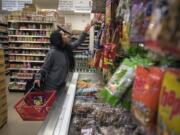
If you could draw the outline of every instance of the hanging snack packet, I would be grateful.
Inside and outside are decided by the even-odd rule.
[[[125,60],[113,75],[109,82],[108,83],[107,88],[109,92],[111,95],[121,97],[132,82],[134,77],[134,67],[129,66],[127,62],[128,62],[127,59],[126,62]]]
[[[175,56],[180,57],[180,40],[179,36],[180,28],[179,26],[180,22],[180,16],[179,12],[180,6],[180,1],[178,0],[158,0],[154,9],[150,24],[146,33],[146,37],[145,42],[146,40],[146,46],[152,50],[163,54],[169,54],[171,51],[171,54]]]
[[[141,67],[139,66],[136,70],[136,75],[135,80],[133,85],[132,94],[132,104],[131,108],[134,116],[142,125],[146,127],[147,131],[151,131],[152,132],[154,128],[155,130],[156,121],[158,106],[159,97],[163,75],[163,71],[159,68],[153,67],[147,68]]]
[[[132,42],[136,42],[140,43],[144,42],[144,36],[149,24],[152,10],[153,3],[152,5],[152,0],[132,0],[131,17],[131,24],[130,37],[130,41]]]
[[[131,85],[134,79],[135,74],[135,70],[137,66],[137,65],[148,66],[152,65],[153,63],[144,58],[139,57],[135,57],[130,59],[125,59],[113,75],[109,82],[108,81],[107,87],[106,87],[100,92],[100,96],[104,99],[104,101],[109,103],[110,104],[114,106],[118,104],[121,99],[123,95],[128,89]]]
[[[165,135],[163,134],[170,135],[180,135],[180,70],[176,71],[167,71],[164,76],[164,78],[162,84],[160,96],[158,114],[158,135]]]

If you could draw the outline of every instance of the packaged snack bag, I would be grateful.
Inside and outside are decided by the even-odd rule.
[[[109,65],[113,65],[113,61],[115,60],[116,56],[116,44],[110,43],[105,45],[104,44],[103,53],[103,67],[104,69],[108,69],[109,67]]]
[[[176,71],[168,71],[165,73],[161,89],[159,104],[158,115],[158,135],[180,135],[180,70]]]
[[[170,53],[175,56],[179,58],[180,58],[180,48],[179,35],[180,27],[179,29],[180,19],[179,9],[180,7],[180,1],[178,0],[158,0],[155,6],[150,23],[146,33],[146,39],[145,37],[146,47],[147,47],[156,52],[163,54],[168,54]]]
[[[111,95],[121,97],[124,93],[128,87],[129,87],[133,80],[134,76],[134,68],[130,66],[129,66],[124,62],[116,71],[108,83],[107,88],[109,92]]]
[[[102,57],[102,50],[97,50],[95,54],[93,66],[96,68],[99,68],[100,66],[100,61]]]
[[[106,18],[106,21],[105,19],[106,24],[110,24],[111,22],[115,20],[115,15],[116,17],[115,13],[116,15],[116,10],[115,10],[117,7],[117,0],[106,0],[106,10],[105,8],[106,12],[105,10],[106,14],[105,12],[106,16],[105,14]]]
[[[132,0],[131,17],[131,24],[130,37],[130,41],[132,42],[136,42],[134,43],[138,42],[139,43],[144,42],[144,36],[149,24],[152,10],[152,5],[153,7],[152,1],[154,0]]]
[[[152,62],[151,62],[146,59],[139,57],[133,57],[135,58],[125,59],[113,75],[109,81],[106,87],[100,93],[100,95],[105,101],[114,106],[116,106],[119,102],[124,94],[132,84],[135,76],[135,70],[138,64],[139,65],[148,66],[152,65]]]
[[[106,0],[106,23],[109,24],[110,24],[111,20],[111,13],[112,15],[111,10],[111,0]]]
[[[136,70],[136,75],[135,80],[133,85],[132,94],[132,112],[134,116],[142,125],[146,127],[147,131],[153,131],[153,129],[155,129],[156,120],[157,116],[158,106],[159,97],[161,86],[163,76],[163,72],[160,68],[154,67],[146,68],[139,66],[138,66]]]

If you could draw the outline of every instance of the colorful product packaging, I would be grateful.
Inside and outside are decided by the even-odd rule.
[[[163,76],[164,73],[162,69],[155,67],[143,68],[145,67],[138,66],[136,70],[136,75],[135,80],[133,85],[132,94],[132,104],[131,106],[132,112],[136,120],[140,122],[140,124],[141,124],[146,127],[147,131],[150,135],[153,131],[155,131],[156,127],[155,129],[157,115],[159,98]]]
[[[164,78],[162,84],[160,96],[158,114],[158,127],[157,132],[158,130],[158,135],[179,135],[180,133],[180,71],[178,70],[174,71],[167,71],[164,76]]]
[[[178,0],[158,0],[154,9],[150,24],[146,33],[146,37],[145,41],[146,43],[146,47],[156,52],[163,54],[167,54],[171,53],[172,55],[177,57],[180,58],[180,48],[179,35],[180,27],[179,29],[180,19],[179,9],[180,7],[180,1]]]
[[[144,42],[144,36],[149,24],[152,10],[153,3],[152,1],[154,0],[132,0],[131,17],[131,24],[130,37],[130,41],[134,43],[135,42],[139,43],[140,41],[140,43]]]
[[[104,69],[108,69],[109,67],[109,65],[113,65],[113,61],[115,60],[116,56],[116,45],[112,43],[111,43],[104,45],[103,54],[103,67]]]
[[[111,6],[111,0],[106,0],[106,24],[110,24],[111,22],[111,13],[112,15]]]
[[[117,69],[117,70],[112,77],[108,83],[107,88],[109,92],[111,95],[121,97],[124,93],[125,91],[130,85],[131,84],[134,77],[134,68],[129,66],[124,63]]]

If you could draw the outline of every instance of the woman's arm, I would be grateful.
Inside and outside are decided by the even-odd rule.
[[[70,45],[73,49],[80,45],[85,41],[86,37],[87,36],[89,31],[91,27],[91,26],[89,23],[85,28],[83,32],[81,34],[78,40],[74,41],[75,42],[70,43]]]
[[[88,34],[84,32],[82,32],[79,38],[80,39],[78,39],[75,41],[70,43],[70,45],[73,49],[77,47],[78,46],[79,46],[85,41],[86,37]]]

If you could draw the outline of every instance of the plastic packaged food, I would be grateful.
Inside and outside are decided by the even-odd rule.
[[[165,54],[167,53],[169,54],[170,53],[174,55],[175,56],[180,57],[180,40],[179,35],[180,27],[179,29],[180,19],[179,9],[180,1],[178,0],[158,0],[154,10],[150,24],[146,33],[146,46],[154,51]]]
[[[127,65],[123,63],[117,70],[114,74],[111,79],[108,83],[108,86],[107,87],[110,94],[114,96],[119,96],[121,97],[124,93],[127,88],[128,87],[129,87],[132,82],[132,81],[134,77],[134,68]]]
[[[159,96],[160,92],[163,75],[164,73],[162,69],[155,67],[146,68],[142,67],[139,66],[136,70],[136,75],[132,91],[132,107],[131,105],[132,112],[134,116],[142,125],[146,127],[147,131],[152,132],[153,132],[155,128],[157,115],[158,107]]]
[[[141,56],[137,56],[129,59],[124,59],[124,60],[117,70],[113,75],[109,82],[108,81],[107,87],[106,87],[100,92],[100,96],[107,102],[114,106],[118,104],[122,96],[128,89],[131,85],[134,79],[135,75],[135,70],[138,65],[145,66],[151,66],[153,63],[147,59],[145,58],[139,57]]]
[[[152,10],[152,5],[153,7],[152,1],[154,0],[132,0],[131,17],[131,24],[130,37],[130,41],[132,42],[136,42],[134,43],[139,42],[144,42],[144,36],[149,24]]]
[[[167,71],[164,76],[164,78],[162,84],[160,98],[159,102],[158,117],[158,135],[179,135],[180,133],[180,72],[179,70],[175,70],[173,71]]]

